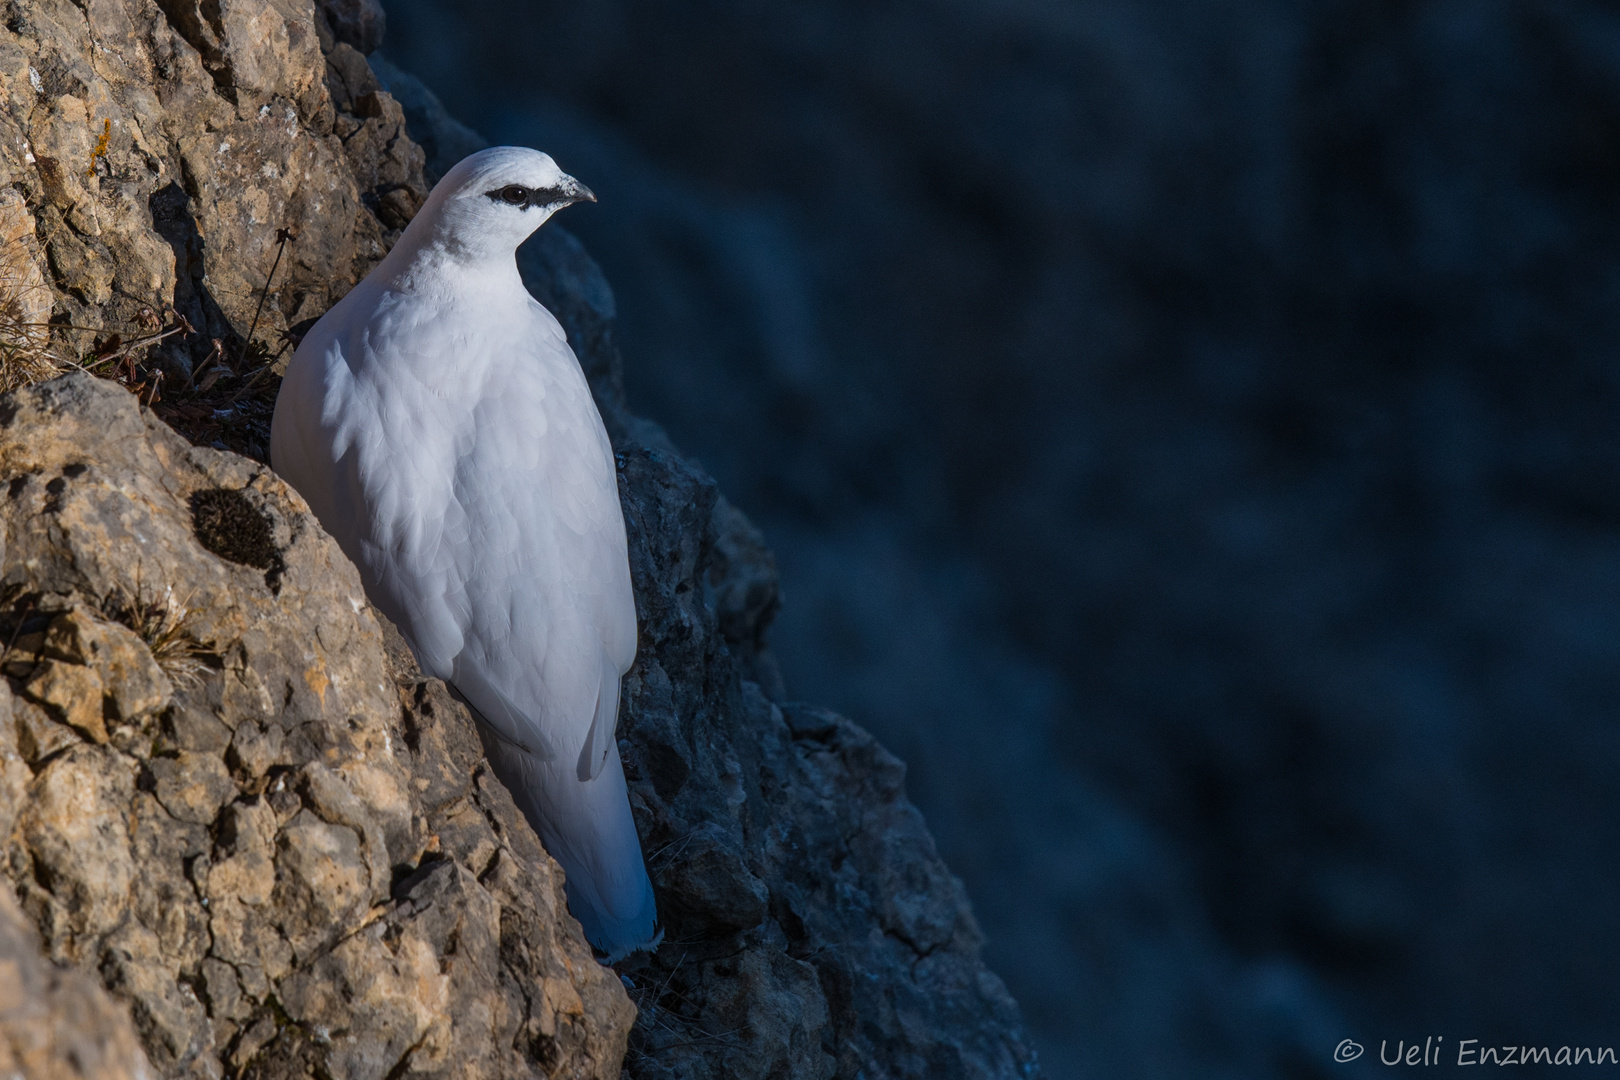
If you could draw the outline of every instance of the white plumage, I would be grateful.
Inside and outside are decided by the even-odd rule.
[[[612,450],[582,372],[556,319],[526,293],[516,268],[515,248],[555,211],[592,195],[543,153],[501,146],[465,158],[442,179],[389,255],[313,327],[291,359],[275,408],[271,460],[360,569],[369,597],[402,630],[424,670],[449,682],[493,733],[491,763],[566,873],[569,903],[590,941],[612,959],[657,944],[655,906],[633,821],[614,733],[621,680],[636,654],[636,621]]]

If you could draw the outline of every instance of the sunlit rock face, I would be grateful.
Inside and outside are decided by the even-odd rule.
[[[0,112],[0,174],[24,197],[38,233],[34,253],[44,267],[60,321],[117,333],[140,325],[144,313],[182,313],[200,333],[169,347],[183,371],[213,349],[212,340],[245,337],[257,310],[264,339],[324,311],[379,259],[425,195],[421,151],[403,132],[400,108],[369,76],[351,44],[337,41],[308,0],[273,4],[251,0],[219,6],[115,0],[83,6],[48,0],[16,5],[0,33],[0,78],[7,104]],[[283,254],[267,304],[259,305],[284,227],[298,234]]]
[[[10,1075],[51,1080],[77,1080],[103,1076],[109,1080],[139,1080],[152,1074],[124,1007],[109,996],[89,975],[55,966],[40,951],[37,933],[7,893],[0,889],[0,1066]],[[0,742],[0,755],[10,750]]]

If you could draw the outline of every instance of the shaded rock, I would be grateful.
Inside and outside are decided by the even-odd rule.
[[[424,150],[427,159],[425,173],[430,183],[434,183],[462,158],[492,144],[483,136],[451,116],[437,96],[418,79],[389,62],[384,54],[376,53],[366,58],[385,89],[403,106],[412,139]],[[553,227],[549,226],[540,235],[553,232]]]
[[[904,795],[904,765],[849,720],[808,705],[776,704],[781,682],[764,637],[778,604],[774,558],[746,516],[722,498],[710,478],[681,457],[659,428],[628,413],[622,395],[610,289],[588,256],[570,240],[529,246],[519,258],[531,291],[556,312],[588,376],[615,445],[640,625],[640,651],[626,682],[619,736],[636,817],[668,934],[659,952],[620,963],[640,1012],[626,1064],[631,1077],[1013,1077],[1039,1074],[1015,1002],[980,957],[981,937],[961,885],[940,859],[920,814]]]
[[[613,974],[595,963],[563,900],[561,874],[483,762],[471,721],[438,684],[393,672],[355,572],[294,494],[261,464],[187,444],[115,384],[76,374],[0,399],[0,536],[0,632],[34,648],[6,657],[9,689],[0,686],[0,865],[53,960],[93,973],[125,1006],[152,1066],[164,1076],[323,1076],[377,1080],[410,1072],[469,1077],[541,1074],[616,1077],[635,1010]],[[163,664],[189,664],[186,678],[169,680]],[[117,612],[133,626],[98,617]]]
[[[765,646],[764,635],[780,605],[779,580],[774,555],[766,545],[763,536],[742,513],[722,497],[717,500],[715,519],[715,536],[706,583],[715,591],[712,601],[722,633],[728,642],[747,651],[761,651]]]
[[[386,30],[386,14],[378,0],[319,0],[318,17],[324,24],[322,28],[331,34],[335,41],[350,46],[362,54],[370,54],[382,43]]]
[[[326,82],[335,106],[349,112],[355,112],[356,102],[381,89],[381,83],[369,65],[363,52],[340,40],[331,48],[326,57]]]
[[[668,908],[679,907],[693,920],[733,930],[746,930],[758,926],[766,916],[769,896],[767,887],[748,868],[742,857],[741,845],[715,823],[706,823],[674,843],[662,856],[657,881]]]
[[[406,134],[403,108],[383,88],[361,52],[348,43],[339,41],[326,57],[326,84],[339,111],[333,131],[340,138],[355,176],[366,181],[361,190],[361,201],[391,233],[389,239],[406,225],[424,200],[427,189],[423,176],[425,153]]]
[[[21,698],[11,699],[10,706],[14,724],[13,733],[16,749],[29,766],[37,768],[58,751],[79,741],[81,736],[66,725],[56,722],[38,705]]]

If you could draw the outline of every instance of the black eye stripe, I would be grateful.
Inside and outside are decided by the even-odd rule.
[[[515,206],[525,210],[532,206],[543,206],[567,198],[560,189],[532,189],[519,185],[506,185],[501,188],[486,192],[486,196],[494,201]]]

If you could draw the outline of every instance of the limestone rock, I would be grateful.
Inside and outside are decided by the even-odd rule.
[[[614,974],[596,963],[565,906],[559,870],[485,765],[471,721],[438,684],[394,671],[354,570],[292,492],[261,464],[187,444],[115,384],[77,373],[0,399],[0,639],[10,642],[0,700],[0,866],[52,959],[93,974],[124,1004],[151,1064],[161,1076],[325,1077],[366,1080],[420,1073],[470,1078],[534,1075],[617,1077],[635,1010]]]
[[[46,659],[40,662],[32,676],[22,687],[23,693],[36,702],[46,706],[59,719],[95,743],[105,743],[108,739],[102,708],[104,686],[98,674],[88,667]]]
[[[124,1009],[83,973],[56,967],[41,956],[36,932],[19,910],[9,888],[0,883],[0,1076],[49,1080],[144,1080],[152,1074]]]
[[[213,350],[215,338],[240,352],[279,251],[278,229],[294,230],[264,302],[255,337],[272,344],[286,327],[322,313],[380,258],[425,194],[421,151],[404,135],[401,110],[383,90],[335,103],[312,0],[90,0],[30,0],[13,6],[0,31],[0,184],[23,203],[2,213],[8,236],[25,214],[43,257],[41,267],[58,321],[133,335],[172,306],[200,332],[163,345],[181,376]],[[90,342],[65,331],[68,352],[82,352]]]
[[[58,616],[50,624],[42,644],[44,654],[56,662],[84,666],[92,671],[105,692],[106,703],[119,719],[130,720],[162,709],[172,698],[172,685],[150,648],[134,631],[81,608]],[[96,701],[98,711],[103,703]]]
[[[51,376],[55,366],[43,355],[49,344],[50,332],[47,325],[54,299],[42,272],[43,261],[35,235],[35,222],[20,193],[13,188],[0,188],[0,361],[0,392]]]

